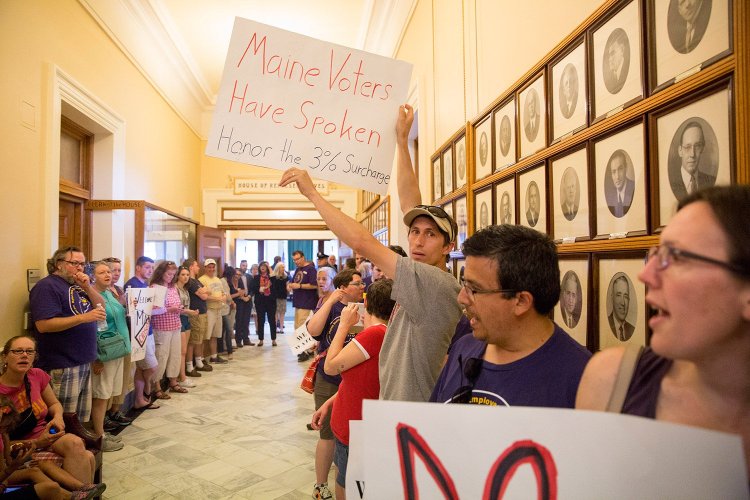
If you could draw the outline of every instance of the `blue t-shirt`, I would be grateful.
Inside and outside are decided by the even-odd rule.
[[[519,360],[501,365],[482,360],[479,374],[473,387],[470,404],[509,406],[524,406],[573,408],[580,379],[591,353],[568,335],[556,324],[553,334],[539,349]],[[470,358],[483,358],[487,343],[475,339],[473,335],[460,338],[455,344],[430,398],[432,402],[449,403],[461,388],[470,385],[465,370]]]
[[[314,310],[318,301],[318,293],[317,289],[303,289],[294,289],[292,295],[292,304],[294,308],[299,309]],[[311,262],[306,265],[297,268],[294,273],[293,282],[299,284],[309,284],[317,287],[317,271],[315,267]]]
[[[29,295],[32,323],[39,353],[36,366],[46,371],[77,366],[93,362],[97,357],[97,326],[95,321],[80,324],[59,332],[39,333],[35,326],[35,321],[61,317],[69,317],[86,313],[95,307],[86,293],[81,287],[70,283],[58,275],[52,274],[39,281],[32,289]]]

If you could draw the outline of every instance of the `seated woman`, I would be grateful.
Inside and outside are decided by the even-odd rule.
[[[660,235],[660,245],[651,249],[639,277],[647,286],[646,302],[655,312],[648,321],[653,333],[650,344],[638,359],[622,405],[609,404],[618,379],[617,374],[625,353],[623,348],[608,349],[595,355],[586,368],[579,387],[576,408],[614,411],[736,434],[742,437],[746,461],[750,468],[750,225],[750,186],[735,185],[711,188],[689,195],[680,202],[678,211]]]
[[[82,439],[72,434],[66,434],[61,405],[49,385],[50,377],[47,373],[32,366],[36,350],[36,344],[33,338],[25,336],[16,336],[7,341],[0,356],[4,370],[0,376],[0,394],[8,397],[23,418],[10,434],[13,439],[26,441],[32,444],[35,451],[33,458],[38,462],[40,469],[69,490],[97,487],[91,484],[95,467],[94,455],[86,449]],[[57,460],[62,457],[61,470]]]
[[[378,399],[380,389],[378,364],[380,351],[385,335],[388,320],[395,305],[395,301],[391,299],[393,281],[389,279],[381,279],[371,285],[365,300],[364,329],[345,345],[348,333],[359,320],[358,304],[350,303],[342,310],[335,336],[329,348],[324,367],[325,373],[329,375],[341,375],[342,381],[336,394],[323,404],[313,416],[313,428],[320,428],[331,404],[333,407],[330,424],[335,438],[334,462],[338,470],[336,481],[336,499],[345,499],[345,482],[348,457],[349,433],[349,421],[362,419],[362,400],[367,399]]]

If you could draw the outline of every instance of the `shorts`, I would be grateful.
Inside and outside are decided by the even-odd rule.
[[[136,361],[136,368],[143,370],[156,368],[158,365],[158,361],[155,354],[155,344],[153,335],[148,335],[145,345],[145,356],[142,360]]]
[[[187,315],[180,315],[181,325],[181,332],[187,331],[191,329],[190,321]]]
[[[81,422],[85,422],[89,420],[91,409],[91,376],[90,363],[67,368],[53,369],[49,371],[51,378],[50,383],[57,398],[60,402],[63,408],[63,412],[77,412],[79,418]]]
[[[223,325],[222,320],[221,309],[208,309],[207,314],[207,330],[204,336],[204,340],[208,340],[212,338],[222,338],[223,334],[222,327]]]
[[[108,399],[113,396],[121,394],[123,382],[123,377],[124,357],[104,362],[104,369],[99,375],[92,373],[92,397],[98,399]]]
[[[131,362],[131,355],[129,354],[123,358],[123,366],[122,389],[119,395],[113,395],[111,403],[113,405],[120,405],[124,402],[125,398],[130,391],[133,383],[133,365]]]
[[[331,397],[338,392],[338,386],[327,381],[318,373],[315,378],[314,391],[315,409],[317,410]],[[335,439],[330,424],[330,420],[332,411],[329,411],[323,422],[319,433],[320,439],[329,440]]]
[[[295,308],[295,316],[294,321],[295,327],[295,331],[303,324],[306,322],[313,310],[305,309]]]
[[[277,317],[279,316],[283,318],[285,316],[287,307],[287,300],[285,299],[276,299],[277,308],[276,309]]]
[[[337,438],[335,439],[334,462],[337,468],[336,483],[344,489],[346,486],[346,474],[349,450],[349,446],[344,444]]]
[[[207,316],[205,313],[189,317],[190,327],[190,332],[189,344],[197,345],[202,343],[205,338],[207,327]]]

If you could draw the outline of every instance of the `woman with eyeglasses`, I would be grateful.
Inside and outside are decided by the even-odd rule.
[[[264,261],[259,264],[259,273],[249,286],[254,298],[254,302],[257,315],[256,324],[256,331],[259,339],[258,346],[263,346],[264,342],[264,324],[267,317],[269,326],[272,342],[272,346],[277,346],[276,337],[276,322],[275,318],[276,310],[276,299],[272,292],[272,281],[277,279],[270,275],[270,269],[268,263]]]
[[[187,389],[179,385],[177,378],[180,372],[181,353],[181,329],[182,325],[180,317],[182,310],[182,303],[174,279],[177,269],[176,263],[169,261],[163,261],[158,264],[153,273],[150,283],[150,287],[161,286],[166,288],[166,292],[163,307],[154,307],[152,311],[151,323],[153,327],[154,341],[158,366],[152,380],[153,388],[151,392],[157,399],[171,399],[171,395],[164,393],[161,389],[161,380],[165,373],[169,381],[169,391],[177,393],[188,393]]]
[[[652,333],[650,345],[628,365],[635,368],[631,378],[617,378],[620,365],[627,366],[630,352],[623,348],[608,349],[593,356],[585,371],[577,395],[576,408],[613,411],[736,434],[742,436],[746,461],[750,468],[750,186],[735,185],[711,188],[691,194],[679,203],[678,211],[660,235],[660,245],[651,249],[639,277],[647,286],[646,302],[653,311],[649,323]],[[621,403],[615,404],[612,396],[620,387],[625,393]]]

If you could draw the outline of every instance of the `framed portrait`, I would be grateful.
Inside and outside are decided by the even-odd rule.
[[[462,256],[461,249],[468,235],[468,217],[466,196],[461,197],[456,199],[454,203],[455,213],[455,220],[458,228],[458,232],[456,240],[456,246],[454,251],[450,255],[458,254],[458,256]]]
[[[451,201],[442,206],[442,207],[445,211],[447,213],[455,220],[455,214],[454,205],[452,201]]]
[[[616,254],[601,254],[596,256],[597,281],[598,297],[597,295],[598,336],[597,341],[599,349],[629,344],[646,345],[647,321],[645,299],[645,285],[637,279],[637,274],[643,267],[645,251]]]
[[[481,230],[493,224],[493,208],[492,203],[493,199],[491,186],[489,186],[485,189],[475,193],[474,214],[474,232]]]
[[[516,224],[516,209],[515,178],[510,178],[509,180],[496,184],[494,188],[495,194],[495,205],[496,209],[495,224]]]
[[[465,259],[461,258],[454,260],[455,264],[455,275],[457,280],[461,283],[463,279],[465,267]]]
[[[594,180],[596,199],[596,232],[598,238],[611,238],[646,234],[645,145],[645,126],[640,120],[636,125],[621,129],[593,144]]]
[[[583,346],[588,347],[589,303],[590,290],[589,285],[589,256],[584,254],[568,254],[559,256],[560,276],[561,280],[560,299],[554,310],[554,319],[557,324]]]
[[[546,147],[546,94],[545,75],[544,70],[524,88],[518,93],[518,101],[520,122],[519,127],[521,157],[526,157]]]
[[[466,146],[466,139],[464,135],[454,142],[456,165],[456,184],[455,188],[459,189],[465,185],[468,177]]]
[[[491,116],[489,115],[475,126],[475,181],[484,178],[492,173],[492,148],[493,144],[491,123],[492,124]]]
[[[557,61],[552,63],[549,95],[551,96],[551,138],[553,143],[587,126],[586,61],[585,42],[582,37],[575,47]]]
[[[515,97],[513,97],[493,112],[494,127],[495,133],[495,146],[494,171],[500,171],[514,164],[517,158],[517,148],[515,128],[516,124],[516,116]]]
[[[659,90],[706,66],[730,53],[732,48],[731,0],[648,0],[649,26],[649,52],[655,66],[650,73],[650,86],[654,91]]]
[[[441,157],[443,156],[439,156],[433,160],[432,166],[433,166],[432,170],[433,174],[432,178],[433,184],[433,201],[434,201],[442,197],[442,178]]]
[[[586,145],[573,151],[568,151],[550,159],[552,182],[551,211],[553,223],[553,236],[556,240],[568,243],[590,239],[591,235],[590,212],[589,208],[588,155]]]
[[[443,172],[442,179],[443,195],[446,195],[453,191],[453,150],[451,146],[447,149],[442,152],[443,168]]]
[[[675,212],[679,200],[696,189],[731,183],[734,162],[731,90],[726,81],[722,83],[720,90],[705,93],[686,102],[682,101],[654,115],[651,119],[655,124],[656,137],[652,139],[652,179],[656,179],[652,188],[652,226],[655,231],[667,224]]]
[[[525,171],[519,175],[519,194],[521,198],[519,206],[519,218],[520,224],[537,230],[543,233],[547,233],[547,211],[546,202],[547,198],[546,189],[546,173],[545,164],[541,164],[533,167]]]
[[[615,113],[643,97],[643,78],[642,39],[641,0],[632,0],[593,27],[590,42],[590,54],[589,67],[593,76],[592,123]]]

